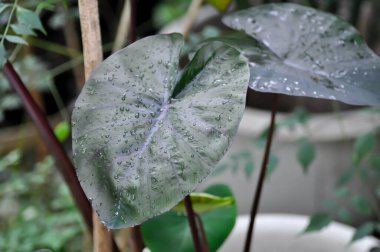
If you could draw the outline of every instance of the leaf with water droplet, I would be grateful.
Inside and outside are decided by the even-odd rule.
[[[255,54],[251,56],[252,48],[247,51],[247,46],[242,47],[238,40],[230,40],[228,44],[232,45],[242,51],[250,61],[251,76],[250,81],[250,87],[256,91],[269,92],[336,100],[355,105],[380,105],[380,89],[378,83],[380,76],[380,58],[373,52],[368,47],[355,29],[342,19],[327,13],[307,7],[289,3],[281,4],[268,4],[236,12],[223,17],[223,22],[229,27],[244,32],[259,42],[259,47],[256,42],[251,45],[262,51],[262,55]]]
[[[249,77],[249,68],[246,60],[236,49],[219,42],[210,43],[201,48],[180,74],[178,68],[180,51],[183,45],[183,37],[178,34],[152,36],[142,39],[110,56],[93,72],[77,100],[73,114],[73,147],[75,155],[74,160],[80,182],[88,198],[93,198],[92,205],[108,228],[119,228],[137,225],[150,218],[171,209],[196,187],[212,170],[227,150],[236,131],[245,107],[245,99]],[[151,50],[149,57],[145,57],[147,50]]]

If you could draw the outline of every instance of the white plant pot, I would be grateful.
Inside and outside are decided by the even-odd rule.
[[[342,112],[338,121],[336,114],[330,113],[313,115],[306,128],[298,126],[293,131],[283,128],[276,132],[272,146],[272,152],[278,156],[279,162],[276,169],[264,185],[263,194],[261,198],[260,211],[265,212],[278,212],[311,215],[316,212],[322,210],[324,200],[331,199],[336,186],[336,182],[342,171],[350,166],[352,161],[351,156],[354,138],[380,125],[380,114],[359,110]],[[216,183],[224,183],[230,186],[237,200],[240,214],[248,214],[250,210],[252,199],[256,184],[262,158],[262,150],[256,147],[255,142],[262,131],[268,126],[271,112],[248,108],[245,112],[236,137],[229,151],[220,163],[230,164],[230,155],[245,151],[252,153],[255,164],[255,169],[252,177],[247,177],[242,169],[234,173],[230,169],[220,174],[208,178],[201,184],[200,189]],[[296,159],[297,147],[296,141],[302,136],[306,136],[310,132],[309,137],[316,147],[316,157],[309,169],[309,173],[305,174]],[[279,113],[277,117],[278,123],[290,114]]]
[[[331,224],[326,228],[321,231],[301,235],[308,223],[308,217],[299,215],[275,214],[259,214],[256,218],[256,222],[254,234],[254,238],[252,242],[252,252],[367,252],[372,248],[379,245],[379,241],[372,237],[367,237],[351,244],[350,243],[351,238],[355,230],[348,226],[335,222]],[[243,251],[243,249],[249,220],[249,216],[239,216],[232,232],[220,249],[219,252]]]

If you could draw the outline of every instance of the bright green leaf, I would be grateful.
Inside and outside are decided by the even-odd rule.
[[[27,26],[31,29],[35,29],[40,31],[46,34],[46,32],[37,13],[32,11],[18,6],[17,9],[16,13],[18,24],[19,24]]]
[[[215,8],[219,11],[221,12],[225,12],[229,6],[231,4],[232,0],[206,0],[206,2],[213,6]]]
[[[361,196],[357,195],[352,197],[352,204],[356,210],[360,213],[364,215],[370,215],[372,214],[372,210],[370,205],[367,199]]]
[[[370,222],[371,223],[366,223],[359,227],[355,232],[351,240],[351,242],[353,242],[363,238],[370,235],[374,232],[375,228],[375,227],[374,223]]]
[[[22,37],[18,36],[11,35],[7,35],[6,34],[5,39],[8,41],[12,43],[19,44],[28,45],[28,44]]]
[[[205,193],[191,193],[190,196],[192,202],[193,210],[199,214],[205,213],[220,208],[233,205],[235,203],[235,199],[232,197],[220,197]],[[173,211],[177,213],[185,214],[186,212],[184,201],[181,201],[179,204],[174,207],[171,211]]]
[[[265,53],[252,54],[252,49],[248,52],[242,51],[250,61],[251,76],[250,81],[250,88],[260,92],[280,93],[298,96],[307,96],[341,101],[351,104],[380,106],[380,90],[377,83],[380,78],[380,59],[366,44],[355,28],[341,18],[315,9],[291,3],[277,3],[275,4],[266,4],[229,14],[223,18],[223,22],[230,28],[244,32],[261,43],[262,45],[258,47],[254,44],[250,47],[255,47]],[[237,41],[235,48],[239,47],[239,42]]]
[[[36,34],[28,25],[20,24],[12,24],[11,27],[14,32],[19,35],[36,36]]]
[[[302,167],[304,172],[307,173],[310,165],[313,161],[315,158],[315,146],[306,138],[302,138],[298,143],[297,159],[299,163],[300,163]]]
[[[222,43],[211,43],[201,48],[178,77],[179,54],[183,44],[183,37],[179,34],[151,36],[140,40],[112,55],[99,66],[86,83],[75,105],[72,121],[74,161],[81,184],[94,209],[109,228],[117,228],[133,226],[171,209],[197,186],[215,167],[227,150],[236,131],[244,111],[249,71],[247,63],[237,50]]]
[[[357,138],[355,143],[354,146],[354,154],[353,156],[355,164],[357,165],[372,151],[375,146],[376,142],[376,138],[374,133],[370,132]]]
[[[184,252],[194,252],[194,247],[191,234],[186,216],[177,214],[170,211],[143,223],[141,227],[144,241],[148,248],[153,252],[169,251]],[[231,231],[235,223],[237,215],[237,208],[236,204],[216,209],[210,212],[204,213],[200,215],[210,249],[210,251],[217,251],[218,249],[223,243]],[[206,189],[205,193],[211,194],[223,198],[233,196],[231,191],[226,185],[215,185]]]
[[[312,232],[321,230],[326,227],[331,223],[332,219],[330,215],[331,214],[323,213],[318,213],[314,215],[309,219],[309,223],[307,227],[305,228],[304,233]]]
[[[64,142],[70,135],[70,124],[64,120],[57,125],[55,126],[54,131],[55,135],[58,139],[60,142]]]

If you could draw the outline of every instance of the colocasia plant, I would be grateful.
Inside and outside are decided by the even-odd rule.
[[[135,226],[143,223],[143,232],[146,245],[153,251],[169,251],[176,246],[176,251],[192,251],[191,242],[175,243],[172,236],[158,235],[159,241],[152,235],[155,225],[160,227],[159,233],[170,234],[165,226],[176,225],[176,233],[189,228],[183,225],[184,212],[178,203],[193,191],[202,180],[206,178],[226,152],[236,132],[244,110],[247,87],[258,91],[336,100],[356,105],[367,105],[378,106],[380,102],[380,91],[378,84],[380,73],[380,60],[368,47],[355,29],[338,17],[296,4],[268,4],[226,15],[222,20],[226,25],[240,32],[203,41],[192,53],[190,61],[182,70],[179,66],[179,56],[184,41],[180,34],[158,35],[144,38],[110,56],[91,75],[76,103],[72,118],[74,159],[81,185],[95,210],[108,228],[113,229]],[[218,231],[221,225],[208,226],[207,215],[210,211],[195,207],[204,222],[205,235],[213,252],[219,247],[232,228],[234,220],[226,218],[229,229],[216,238],[208,230]],[[219,197],[217,212],[229,207],[231,216],[236,216],[236,206],[230,201]],[[232,196],[226,188],[212,188],[206,192],[222,197]],[[255,203],[256,210],[260,193],[257,193]],[[266,151],[269,155],[270,143],[269,139]],[[251,211],[253,219],[257,211]],[[263,175],[266,167],[264,158]],[[152,221],[144,222],[156,216]],[[185,239],[185,235],[177,238]]]

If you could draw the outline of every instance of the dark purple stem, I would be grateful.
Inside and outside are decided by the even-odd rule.
[[[210,251],[209,248],[207,238],[204,227],[202,221],[201,217],[196,213],[194,214],[195,216],[197,225],[200,231],[201,236],[202,240],[202,248],[204,252],[208,252]]]
[[[188,195],[184,198],[184,202],[187,214],[189,224],[192,235],[194,246],[196,252],[202,252],[202,247],[200,241],[199,235],[196,223],[195,215],[192,205],[191,199],[189,195]]]
[[[132,239],[134,243],[134,251],[141,252],[145,247],[143,240],[143,239],[140,226],[139,225],[132,228],[131,229],[131,233]]]
[[[130,1],[131,7],[131,14],[130,19],[131,17],[130,24],[129,39],[130,43],[131,43],[135,42],[137,38],[136,25],[137,7],[137,0],[132,0]]]
[[[251,243],[254,224],[255,220],[258,210],[264,182],[268,163],[269,159],[271,146],[273,135],[275,128],[275,118],[277,110],[277,104],[278,96],[277,94],[273,94],[272,108],[270,125],[267,140],[261,168],[258,182],[251,210],[250,217],[250,221],[245,243],[244,252],[249,252],[251,247]]]
[[[70,189],[72,195],[89,229],[92,230],[92,208],[83,191],[76,176],[75,170],[70,159],[68,157],[62,146],[55,136],[45,116],[34,100],[17,73],[14,69],[11,63],[7,62],[4,66],[3,72],[12,87],[20,98],[29,115],[30,115],[41,136],[51,153],[54,157],[59,170]]]

